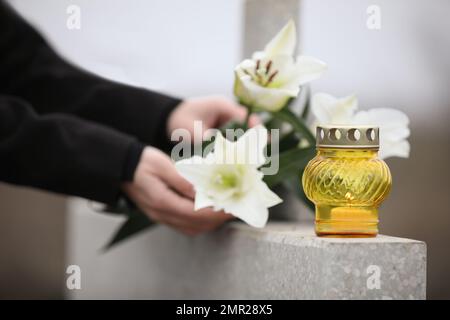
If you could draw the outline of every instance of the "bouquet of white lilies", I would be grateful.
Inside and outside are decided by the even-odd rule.
[[[265,46],[264,50],[255,52],[251,59],[244,59],[235,69],[234,93],[240,103],[248,109],[248,117],[253,113],[259,113],[265,124],[247,129],[247,121],[226,126],[215,134],[212,152],[177,161],[175,165],[179,173],[193,185],[196,192],[195,201],[195,210],[210,206],[215,210],[222,210],[233,215],[254,227],[264,227],[269,217],[268,208],[283,201],[271,189],[280,184],[288,185],[302,200],[311,205],[304,195],[301,184],[301,174],[308,162],[315,155],[315,138],[313,133],[317,124],[367,124],[380,126],[380,158],[393,157],[409,157],[408,129],[409,119],[405,114],[397,110],[384,108],[358,111],[357,98],[353,95],[339,99],[324,93],[317,93],[302,106],[302,110],[291,110],[291,102],[295,100],[306,84],[321,77],[328,67],[325,63],[313,57],[300,55],[294,58],[297,37],[294,21],[289,21],[275,37]],[[152,224],[143,214],[128,210],[129,218],[113,239],[112,244]],[[243,132],[240,137],[229,139],[223,136],[229,128],[239,129]],[[125,205],[117,210],[121,212],[130,207]],[[266,166],[271,163],[270,171]]]

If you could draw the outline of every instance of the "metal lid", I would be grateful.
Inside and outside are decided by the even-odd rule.
[[[316,131],[316,146],[323,148],[358,148],[379,149],[379,127],[370,125],[318,125]]]

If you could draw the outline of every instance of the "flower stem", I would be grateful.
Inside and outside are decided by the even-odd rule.
[[[249,127],[249,125],[248,125],[252,111],[252,107],[250,106],[245,105],[247,112],[244,122],[243,127],[245,132]]]
[[[307,139],[308,142],[312,147],[315,143],[315,138],[313,134],[311,132],[306,126],[303,120],[298,118],[294,113],[287,108],[285,108],[277,112],[273,112],[272,114],[274,117],[291,124],[294,130],[301,134],[305,139]]]

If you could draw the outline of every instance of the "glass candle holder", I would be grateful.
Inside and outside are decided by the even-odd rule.
[[[316,212],[315,225],[315,231],[318,236],[349,237],[375,237],[378,233],[378,208],[390,191],[392,180],[389,168],[383,160],[378,159],[379,139],[379,128],[374,126],[345,126],[337,125],[329,126],[323,125],[317,127],[316,140],[317,155],[309,162],[303,174],[302,181],[305,194],[315,205]]]

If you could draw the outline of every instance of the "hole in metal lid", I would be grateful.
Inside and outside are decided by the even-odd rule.
[[[324,139],[325,135],[323,128],[318,128],[318,135],[322,141]]]
[[[341,133],[339,129],[335,128],[334,128],[329,131],[329,136],[330,140],[336,141],[341,139]]]
[[[355,142],[360,140],[361,136],[361,134],[359,130],[355,128],[351,129],[350,129],[347,134],[347,138],[351,141],[353,141]]]
[[[372,128],[371,128],[366,131],[366,136],[369,141],[374,141],[376,138],[375,130]]]

